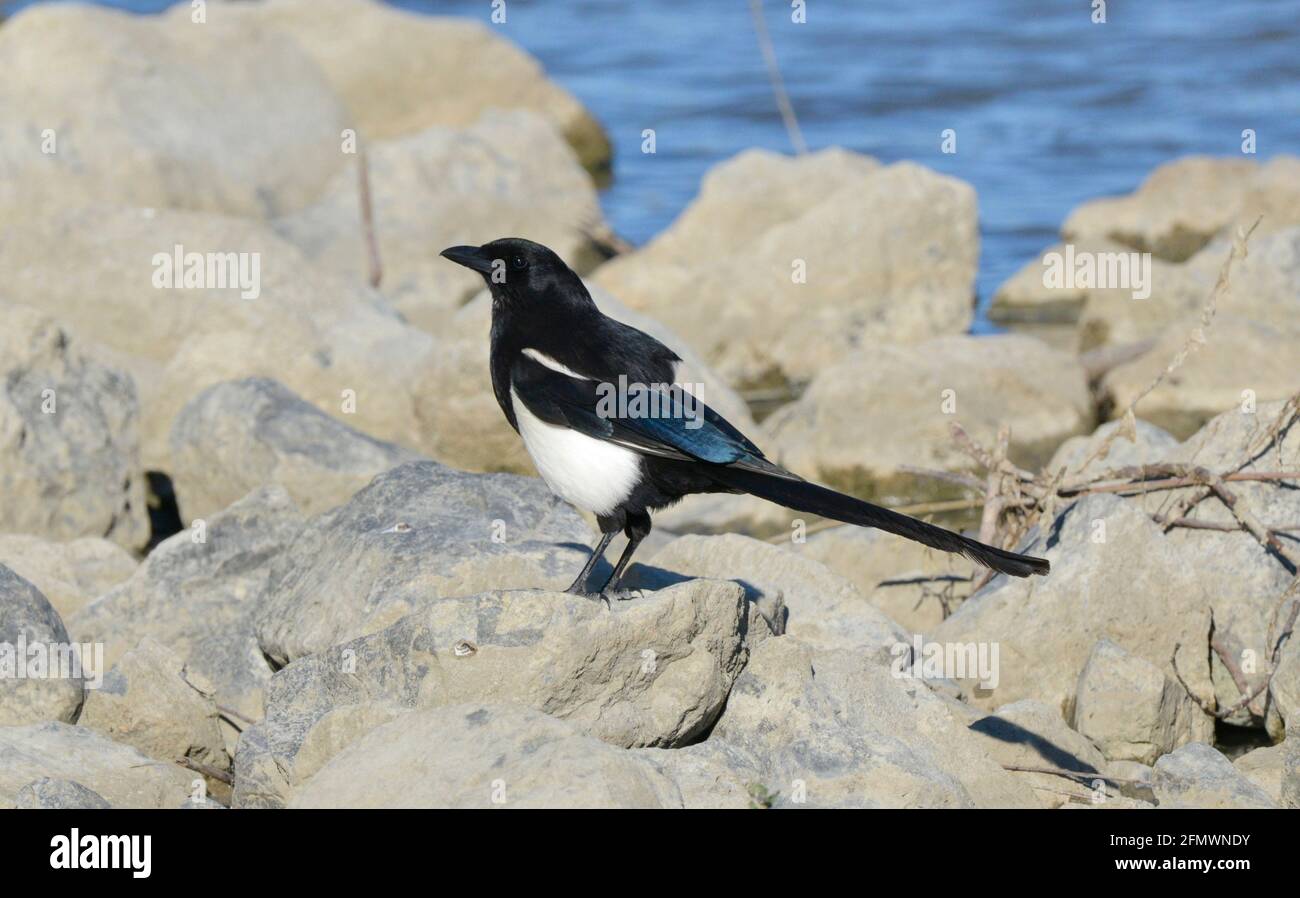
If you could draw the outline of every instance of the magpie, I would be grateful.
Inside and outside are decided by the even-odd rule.
[[[1047,560],[1009,552],[807,481],[767,459],[761,450],[735,427],[676,382],[681,358],[654,337],[601,313],[579,276],[549,248],[523,238],[501,238],[479,246],[452,246],[440,255],[482,275],[491,293],[490,374],[495,397],[508,422],[521,437],[539,473],[555,494],[595,516],[603,536],[567,592],[587,596],[620,595],[619,584],[635,549],[651,531],[651,513],[695,493],[748,493],[797,511],[893,533],[943,551],[956,553],[996,571],[1019,577],[1049,573]],[[592,593],[586,583],[615,535],[622,530],[629,540],[610,576]]]

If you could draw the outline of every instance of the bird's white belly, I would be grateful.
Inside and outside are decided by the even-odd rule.
[[[553,492],[573,505],[598,515],[608,514],[629,497],[640,476],[640,456],[627,448],[593,438],[567,428],[550,424],[534,416],[511,390],[511,398],[521,437],[540,474]]]

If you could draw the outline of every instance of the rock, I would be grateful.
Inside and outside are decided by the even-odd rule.
[[[578,725],[584,733],[621,746],[680,745],[700,736],[715,719],[748,655],[752,629],[765,626],[734,583],[694,580],[633,601],[615,603],[611,613],[599,602],[566,594],[529,590],[434,600],[385,629],[295,661],[276,674],[267,697],[267,720],[243,733],[237,754],[235,804],[241,807],[279,805],[344,745],[405,711],[472,701],[523,704]]]
[[[845,361],[822,370],[799,400],[778,410],[764,424],[767,454],[797,473],[865,498],[916,500],[966,494],[957,487],[900,471],[906,465],[953,471],[967,470],[971,463],[952,438],[950,426],[959,421],[976,441],[992,446],[1000,423],[1011,427],[1010,457],[1024,467],[1038,467],[1064,439],[1092,428],[1092,410],[1084,372],[1075,359],[1032,338],[1010,334],[984,337],[946,336],[912,346],[880,344],[862,348]]]
[[[72,780],[42,777],[19,789],[16,798],[16,807],[24,809],[107,809],[112,806],[99,794]]]
[[[1214,736],[1214,719],[1203,712],[1181,686],[1151,662],[1130,653],[1104,637],[1097,641],[1079,678],[1074,711],[1074,728],[1097,744],[1108,759],[1136,761],[1147,765],[1185,743],[1210,741]]]
[[[681,806],[686,809],[755,809],[775,805],[783,796],[770,792],[762,784],[763,773],[747,753],[722,741],[710,739],[704,742],[675,749],[648,748],[635,750],[631,753],[647,761],[653,768],[673,782],[681,797]]]
[[[962,590],[962,582],[971,575],[972,564],[962,557],[938,551],[904,538],[875,529],[843,525],[811,533],[803,544],[791,543],[791,549],[802,556],[818,561],[853,584],[869,603],[909,632],[928,632],[960,603],[955,593]]]
[[[1191,742],[1159,759],[1154,766],[1153,789],[1161,808],[1275,808],[1275,804],[1263,790],[1237,771],[1222,753],[1203,743]]]
[[[1283,754],[1281,791],[1281,806],[1291,809],[1300,809],[1300,734],[1300,728],[1294,727],[1290,729],[1289,741],[1282,742],[1285,747]]]
[[[1093,477],[1116,468],[1153,464],[1165,461],[1178,445],[1179,440],[1160,428],[1140,419],[1135,419],[1135,440],[1131,441],[1124,433],[1113,439],[1104,456],[1098,454],[1102,446],[1115,430],[1123,426],[1123,421],[1112,421],[1101,425],[1091,435],[1071,437],[1059,447],[1045,468],[1053,473],[1064,468],[1069,479]]]
[[[1197,504],[1189,516],[1199,521],[1231,525],[1231,532],[1175,528],[1169,531],[1167,541],[1178,550],[1186,566],[1195,570],[1203,603],[1212,609],[1216,635],[1235,655],[1252,687],[1267,670],[1264,662],[1270,655],[1270,628],[1276,612],[1284,622],[1291,606],[1279,603],[1295,576],[1249,534],[1237,529],[1236,519],[1220,500],[1212,497]],[[1300,458],[1300,427],[1283,428],[1279,442],[1262,451],[1284,408],[1284,402],[1260,403],[1247,413],[1239,406],[1220,415],[1170,453],[1168,461],[1203,466],[1212,471],[1270,471],[1295,467],[1288,459]],[[1240,508],[1267,525],[1300,521],[1300,494],[1275,482],[1234,482],[1228,485]],[[1265,719],[1273,739],[1280,739],[1284,728],[1279,712],[1285,707],[1300,708],[1300,686],[1296,686],[1300,665],[1286,661],[1296,649],[1294,638],[1283,645],[1279,662],[1283,669],[1273,678],[1272,701]],[[1210,652],[1216,701],[1220,708],[1236,706],[1242,698],[1234,680],[1216,653]],[[1170,507],[1200,493],[1195,487],[1163,494],[1161,502]],[[1260,720],[1247,709],[1228,717],[1229,724],[1258,727]]]
[[[975,193],[967,184],[906,162],[885,167],[837,148],[794,158],[752,149],[717,167],[705,177],[699,196],[666,231],[638,251],[606,263],[594,274],[595,281],[630,307],[657,317],[679,333],[690,334],[701,355],[735,386],[782,386],[788,381],[803,382],[865,341],[913,343],[941,334],[963,332],[971,321],[978,246]]]
[[[910,643],[910,635],[870,604],[852,584],[815,561],[783,548],[740,535],[709,536],[689,535],[676,539],[650,559],[651,568],[638,565],[629,586],[654,586],[686,577],[729,579],[741,584],[751,602],[761,609],[777,633],[785,632],[814,647],[855,649],[887,660],[896,645]]]
[[[414,401],[436,352],[433,338],[402,321],[377,293],[325,271],[258,221],[170,210],[98,207],[75,211],[39,210],[7,223],[5,239],[0,245],[0,268],[10,297],[58,316],[74,333],[92,335],[135,373],[141,388],[140,426],[144,467],[165,471],[171,462],[167,436],[177,415],[189,400],[210,385],[249,376],[272,377],[327,413],[376,438],[419,449],[425,439]],[[203,279],[208,286],[150,289],[150,283],[167,284],[167,271],[179,245],[186,254],[244,254],[246,280],[258,289],[220,286],[228,281]],[[251,277],[255,259],[259,278]]]
[[[535,59],[482,24],[462,18],[428,16],[365,0],[280,0],[274,3],[230,7],[229,16],[248,18],[256,27],[282,32],[316,62],[347,107],[351,124],[373,139],[385,140],[412,134],[432,125],[461,126],[472,123],[486,107],[529,109],[545,117],[566,138],[586,167],[598,170],[610,164],[611,144],[601,127],[570,93],[546,78]]]
[[[175,652],[185,663],[187,680],[210,687],[217,703],[255,721],[262,716],[262,690],[272,671],[258,648],[251,615],[262,603],[273,563],[302,525],[302,518],[283,488],[269,487],[255,492],[204,522],[204,528],[182,531],[157,546],[133,576],[70,618],[70,628],[82,641],[103,643],[106,664],[111,666],[147,637]]]
[[[1173,307],[1191,311],[1203,304],[1214,278],[1203,284],[1201,272],[1161,259],[1151,259],[1150,278],[1138,283],[1143,271],[1120,259],[1132,253],[1132,248],[1106,239],[1082,239],[1074,242],[1053,244],[1004,282],[995,293],[988,312],[991,321],[1010,324],[1070,324],[1096,318],[1097,308],[1114,309],[1122,314],[1131,307],[1135,314]],[[1105,330],[1094,331],[1097,325],[1084,325],[1078,343],[1082,350],[1108,343],[1139,339],[1137,334],[1127,332],[1110,335]],[[1127,286],[1109,286],[1112,271],[1127,281]],[[1150,288],[1150,294],[1139,300],[1134,297]],[[1081,266],[1094,265],[1092,273]],[[1053,280],[1058,273],[1062,281]]]
[[[1266,720],[1266,726],[1270,735],[1279,739],[1289,726],[1294,729],[1300,726],[1300,642],[1293,633],[1281,646],[1268,690],[1269,703]],[[1287,619],[1290,609],[1284,609],[1283,620]],[[1300,601],[1299,596],[1291,601]]]
[[[114,741],[132,746],[154,759],[168,761],[184,758],[221,770],[230,767],[214,701],[188,681],[181,658],[154,640],[145,637],[135,649],[123,655],[105,678],[101,688],[89,692],[78,724],[102,733]]]
[[[530,474],[535,470],[520,439],[501,412],[492,389],[486,348],[491,324],[491,301],[487,291],[483,291],[461,309],[439,333],[442,341],[438,367],[427,389],[421,391],[418,413],[433,444],[430,453],[440,461],[468,470],[496,470]],[[587,283],[593,299],[603,313],[649,334],[667,345],[684,360],[678,368],[678,381],[742,431],[751,434],[757,430],[746,405],[703,361],[681,337],[650,317],[627,308],[599,287]]]
[[[92,535],[103,537],[131,550],[148,541],[148,522],[144,499],[144,479],[139,457],[138,403],[131,377],[90,357],[59,323],[33,309],[0,302],[0,465],[0,529],[63,540]]]
[[[345,163],[338,144],[346,119],[342,108],[314,61],[281,34],[242,25],[216,9],[201,26],[191,22],[189,5],[166,16],[141,16],[101,8],[30,7],[15,15],[0,33],[0,69],[7,74],[0,88],[0,107],[6,108],[6,139],[0,142],[0,208],[73,208],[96,201],[126,205],[183,208],[266,218],[300,207],[317,195],[328,177]],[[124,269],[136,270],[121,257],[114,257]],[[72,256],[59,246],[64,265]]]
[[[1049,768],[1079,772],[1085,779],[1076,781],[1058,775],[1031,771],[1015,771],[1034,790],[1038,798],[1050,807],[1064,806],[1073,794],[1077,800],[1091,799],[1091,792],[1100,789],[1099,783],[1106,772],[1106,759],[1089,739],[1069,728],[1057,709],[1036,700],[1021,700],[1001,707],[993,714],[981,718],[970,724],[970,731],[978,735],[984,748],[993,759],[1003,766]]]
[[[1061,227],[1065,240],[1104,239],[1178,263],[1196,254],[1218,234],[1237,225],[1248,226],[1265,211],[1269,231],[1300,223],[1300,193],[1294,186],[1294,176],[1300,163],[1295,157],[1278,157],[1262,168],[1249,160],[1191,156],[1159,166],[1132,195],[1088,201],[1073,211]]]
[[[604,259],[590,235],[605,228],[595,188],[563,139],[546,119],[534,112],[490,110],[463,128],[436,126],[368,148],[366,156],[384,295],[411,323],[434,335],[443,336],[448,318],[484,286],[480,275],[449,263],[437,253],[450,245],[486,243],[499,237],[520,234],[550,247],[581,273]],[[321,267],[359,284],[367,282],[371,262],[358,231],[357,173],[351,164],[338,172],[317,204],[275,222],[277,230]],[[479,334],[480,351],[487,336]],[[396,72],[386,60],[385,71]]]
[[[531,587],[565,589],[585,563],[593,537],[574,509],[551,494],[542,481],[513,475],[466,474],[431,462],[410,462],[378,476],[346,504],[311,520],[291,545],[256,626],[262,651],[280,664],[384,628],[428,600],[492,589]]]
[[[763,775],[758,783],[767,795],[778,794],[777,807],[792,805],[872,807],[1039,807],[1032,793],[989,757],[975,736],[921,680],[901,677],[856,651],[816,651],[788,636],[764,641],[753,649],[748,665],[734,685],[726,707],[708,740],[732,746],[752,759]]]
[[[1058,515],[1044,543],[1042,536],[1017,550],[1049,558],[1053,569],[1047,577],[1024,580],[999,576],[961,605],[954,614],[928,634],[929,641],[946,646],[986,646],[997,649],[997,686],[991,690],[974,691],[971,702],[989,709],[1025,698],[1035,698],[1057,708],[1063,718],[1072,719],[1078,679],[1097,640],[1104,637],[1166,671],[1175,646],[1179,644],[1178,667],[1189,686],[1202,695],[1209,693],[1207,602],[1199,582],[1201,574],[1138,505],[1108,494],[1088,496]],[[979,678],[967,676],[957,678],[975,688]]]
[[[1079,319],[1078,343],[1081,351],[1107,345],[1157,339],[1182,320],[1198,320],[1232,247],[1230,234],[1218,237],[1185,263],[1171,264],[1153,260],[1150,297],[1135,300],[1130,290],[1091,290]],[[1271,233],[1255,232],[1249,241],[1247,256],[1234,260],[1228,290],[1215,301],[1219,313],[1255,321],[1287,331],[1294,330],[1296,313],[1300,308],[1300,227],[1293,226]]]
[[[639,755],[611,746],[583,733],[574,726],[529,708],[473,702],[407,713],[374,730],[344,750],[305,783],[289,804],[295,808],[490,808],[496,806],[522,808],[644,808],[681,807],[682,800],[673,783]]]
[[[1183,348],[1199,325],[1199,316],[1183,320],[1171,326],[1146,355],[1108,371],[1100,383],[1106,417],[1120,417],[1137,397],[1142,396],[1140,410],[1141,417],[1184,439],[1222,412],[1244,404],[1248,396],[1258,403],[1285,398],[1300,390],[1300,373],[1289,355],[1300,332],[1300,325],[1281,327],[1220,312],[1205,335],[1206,342],[1188,356],[1181,366],[1150,393],[1142,394]],[[1251,359],[1248,371],[1242,368],[1242,359]]]
[[[129,577],[137,567],[135,559],[118,545],[96,537],[86,537],[65,542],[53,542],[36,537],[17,534],[0,534],[0,562],[41,591],[61,618],[72,615],[90,601]]]
[[[211,386],[189,403],[176,420],[171,433],[172,463],[170,469],[184,521],[210,517],[263,484],[281,484],[304,513],[313,516],[343,503],[378,474],[415,457],[414,453],[362,434],[305,401],[276,381],[264,378],[250,378]]]
[[[1105,768],[1106,775],[1114,780],[1110,785],[1121,793],[1124,797],[1148,802],[1151,806],[1155,806],[1155,797],[1151,787],[1154,768],[1134,761],[1110,761]]]
[[[63,621],[39,589],[0,563],[0,726],[11,726],[49,720],[75,721],[83,700],[83,673],[93,674],[88,668],[83,671],[79,648],[71,644]]]
[[[158,763],[129,746],[119,744],[90,729],[55,721],[21,726],[0,726],[0,807],[15,807],[20,797],[29,801],[45,792],[47,787],[36,784],[41,779],[74,781],[116,808],[174,808],[185,799],[197,775],[171,764]],[[58,791],[67,793],[66,787],[58,787]]]
[[[1239,773],[1264,792],[1273,803],[1284,807],[1282,789],[1286,754],[1288,749],[1285,743],[1258,748],[1248,752],[1235,760],[1233,765]]]

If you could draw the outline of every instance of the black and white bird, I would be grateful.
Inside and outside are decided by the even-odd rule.
[[[1012,553],[809,482],[766,459],[761,450],[726,420],[676,385],[680,357],[654,337],[601,313],[579,277],[551,249],[528,240],[507,237],[482,245],[449,247],[440,255],[483,275],[492,297],[490,372],[495,396],[510,425],[519,433],[539,473],[556,495],[596,516],[603,537],[568,592],[584,595],[618,594],[618,584],[636,548],[651,530],[651,513],[694,493],[749,493],[797,511],[890,532],[943,551],[958,553],[990,569],[1020,577],[1049,572],[1047,560]],[[597,589],[588,592],[587,581],[615,535],[622,530],[629,540],[610,577]],[[641,390],[643,401],[617,401],[615,394]]]

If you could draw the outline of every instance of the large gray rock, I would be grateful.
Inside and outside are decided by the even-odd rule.
[[[0,530],[26,533],[58,540],[97,535],[134,550],[148,541],[148,521],[144,498],[144,480],[140,462],[138,422],[139,406],[132,378],[90,356],[62,325],[34,309],[0,302],[0,496]]]
[[[1225,756],[1207,744],[1193,741],[1162,757],[1155,765],[1152,786],[1161,808],[1273,808],[1277,806],[1262,789],[1240,773]]]
[[[204,522],[203,527],[182,531],[157,546],[133,576],[70,618],[69,628],[83,640],[103,643],[106,664],[110,666],[147,637],[176,653],[185,662],[188,679],[211,689],[217,703],[253,720],[262,717],[262,690],[272,671],[257,646],[251,616],[264,599],[272,564],[304,522],[283,488],[269,487],[255,492]]]
[[[930,641],[946,645],[984,645],[998,648],[997,688],[973,692],[972,703],[989,708],[1026,698],[1036,698],[1057,708],[1063,717],[1071,719],[1079,676],[1097,640],[1104,637],[1167,671],[1175,645],[1180,645],[1177,665],[1190,686],[1204,696],[1210,691],[1208,661],[1208,605],[1199,582],[1200,573],[1137,504],[1109,495],[1090,495],[1060,514],[1046,535],[1021,549],[1048,558],[1053,566],[1049,576],[1027,580],[997,576],[929,634]],[[977,678],[963,678],[974,689]]]
[[[302,206],[318,193],[328,176],[344,163],[338,142],[347,117],[314,61],[284,36],[210,9],[205,24],[192,23],[190,3],[168,16],[140,16],[99,7],[31,6],[14,16],[0,33],[0,107],[5,109],[6,129],[0,143],[0,206],[74,208],[92,200],[138,206],[210,210],[242,216],[270,216]],[[43,129],[54,130],[55,152],[43,152]]]
[[[1072,437],[1060,446],[1045,468],[1052,473],[1065,469],[1067,480],[1097,476],[1109,470],[1130,466],[1136,467],[1167,461],[1180,441],[1166,431],[1141,419],[1136,419],[1135,440],[1131,441],[1123,434],[1112,439],[1104,456],[1099,454],[1101,447],[1111,436],[1113,432],[1123,426],[1123,421],[1112,421],[1101,425],[1092,434]]]
[[[1284,743],[1258,748],[1250,751],[1236,759],[1233,764],[1237,771],[1257,786],[1276,804],[1283,807],[1283,785],[1286,757],[1291,748]]]
[[[906,162],[886,167],[837,148],[794,158],[752,149],[716,167],[704,178],[699,196],[666,231],[637,252],[613,260],[596,271],[595,280],[626,304],[654,316],[691,337],[707,361],[735,386],[772,385],[805,381],[863,341],[884,340],[912,343],[940,334],[963,332],[970,323],[978,249],[975,194],[968,184]]]
[[[666,749],[650,748],[633,750],[632,754],[639,756],[674,783],[681,797],[681,806],[685,809],[749,809],[770,807],[778,803],[782,797],[769,791],[763,784],[764,772],[755,759],[742,749],[718,739],[709,740],[680,748]]]
[[[789,548],[798,555],[817,561],[851,582],[869,603],[909,632],[926,632],[939,624],[948,613],[960,604],[960,596],[969,591],[968,579],[973,575],[981,577],[982,572],[961,556],[943,552],[877,529],[843,525],[811,533],[803,543],[790,542]]]
[[[1187,438],[1220,413],[1242,405],[1247,394],[1259,403],[1287,398],[1300,390],[1300,369],[1294,363],[1293,350],[1300,333],[1300,323],[1294,317],[1286,321],[1271,322],[1242,317],[1221,310],[1205,334],[1205,343],[1187,357],[1181,366],[1149,393],[1142,393],[1180,352],[1201,320],[1199,314],[1180,320],[1167,327],[1149,352],[1108,372],[1100,382],[1104,410],[1112,417],[1120,416],[1141,395],[1139,413],[1143,418],[1182,438]]]
[[[17,806],[20,802],[30,802],[48,789],[42,780],[72,781],[117,808],[175,808],[189,795],[198,775],[173,764],[159,762],[144,755],[134,748],[114,742],[93,730],[60,722],[47,722],[20,726],[0,726],[0,808]],[[81,797],[80,804],[94,803],[92,797],[75,789]]]
[[[566,138],[586,167],[599,168],[608,164],[612,147],[600,126],[572,95],[544,76],[536,60],[477,21],[456,17],[434,17],[403,10],[372,0],[279,0],[273,3],[231,5],[222,15],[248,19],[258,29],[279,31],[311,56],[348,109],[349,123],[373,139],[391,139],[423,130],[431,125],[462,126],[474,121],[484,108],[523,108],[541,114]]]
[[[467,127],[436,126],[368,148],[366,155],[377,246],[382,268],[382,290],[386,298],[414,325],[441,337],[452,314],[484,286],[481,276],[441,258],[437,252],[448,245],[482,244],[503,236],[522,235],[548,246],[581,273],[603,259],[591,237],[605,228],[595,188],[563,139],[546,119],[532,111],[491,109]],[[366,281],[372,263],[358,229],[357,171],[350,165],[334,177],[318,203],[274,223],[278,232],[300,247],[315,264],[359,284]]]
[[[1265,660],[1270,656],[1269,631],[1284,622],[1292,606],[1278,607],[1281,599],[1295,576],[1250,534],[1237,528],[1237,521],[1219,499],[1212,497],[1199,503],[1189,517],[1234,528],[1227,532],[1174,528],[1166,537],[1195,572],[1202,601],[1213,611],[1215,631],[1237,660],[1252,688],[1266,672]],[[1300,458],[1300,427],[1290,426],[1267,452],[1258,451],[1283,408],[1281,401],[1260,404],[1247,413],[1241,405],[1224,412],[1169,454],[1170,461],[1203,466],[1213,472],[1294,470],[1292,459]],[[1286,525],[1300,520],[1300,492],[1277,482],[1235,482],[1227,484],[1241,509],[1266,525]],[[1274,680],[1273,697],[1265,718],[1273,739],[1280,739],[1284,728],[1283,708],[1291,708],[1290,717],[1300,717],[1300,686],[1296,686],[1299,664],[1285,669],[1287,655],[1297,650],[1294,636],[1283,646],[1282,674]],[[1232,677],[1216,653],[1211,653],[1215,700],[1219,707],[1236,706],[1242,697]],[[1167,507],[1201,491],[1193,488],[1165,493],[1162,502]],[[1260,721],[1247,709],[1230,716],[1229,722],[1240,725],[1258,725]]]
[[[1152,258],[1149,279],[1145,279],[1143,268],[1132,269],[1132,248],[1106,239],[1087,238],[1048,247],[996,289],[989,311],[990,319],[1009,324],[1079,324],[1078,333],[1072,332],[1071,344],[1082,351],[1106,344],[1136,340],[1148,333],[1135,325],[1142,320],[1177,317],[1171,310],[1192,311],[1202,306],[1213,283],[1214,273],[1207,274],[1199,268]],[[1110,283],[1111,271],[1121,278],[1127,272],[1128,283]],[[1092,274],[1085,267],[1082,278],[1078,275],[1081,267],[1093,264]],[[1150,292],[1139,300],[1134,294]]]
[[[1289,725],[1292,733],[1300,729],[1300,639],[1293,632],[1280,651],[1269,689],[1270,702],[1266,719],[1266,725],[1271,737],[1280,738]],[[1283,619],[1291,612],[1288,608],[1283,610]],[[1300,596],[1291,601],[1300,601]]]
[[[100,732],[117,742],[133,746],[154,759],[168,761],[187,758],[219,770],[230,766],[214,701],[187,680],[183,659],[154,640],[145,637],[136,648],[122,656],[105,677],[101,688],[89,691],[78,724]]]
[[[531,473],[534,469],[521,440],[502,414],[492,389],[486,348],[491,324],[491,298],[485,290],[457,312],[439,332],[440,344],[439,362],[427,388],[420,394],[418,412],[432,445],[429,453],[440,461],[468,470],[497,470]],[[658,338],[683,360],[677,371],[678,382],[742,431],[750,434],[757,430],[745,402],[720,379],[681,336],[643,313],[633,311],[595,285],[588,283],[593,300],[603,313]]]
[[[107,809],[112,806],[101,795],[72,780],[42,777],[20,789],[15,799],[16,807],[23,809]]]
[[[682,797],[674,783],[641,755],[601,742],[568,723],[531,709],[507,704],[466,703],[406,713],[360,738],[307,780],[289,804],[295,808],[661,808],[682,806]]]
[[[684,577],[731,579],[743,586],[749,598],[783,631],[814,647],[853,649],[887,659],[896,645],[910,643],[910,635],[868,602],[854,585],[815,561],[778,546],[735,534],[718,536],[689,535],[678,538],[648,559],[647,566],[637,566],[629,585],[640,583],[653,586]]]
[[[88,335],[114,352],[114,364],[133,373],[140,392],[140,428],[145,468],[166,471],[171,463],[167,436],[176,417],[188,401],[211,384],[251,376],[273,377],[320,409],[377,438],[418,449],[422,444],[422,424],[415,414],[415,398],[422,390],[423,371],[435,360],[435,339],[407,323],[375,292],[312,263],[301,251],[256,220],[165,209],[95,206],[72,210],[41,208],[6,222],[5,240],[0,243],[0,270],[10,297],[58,316],[74,334]],[[260,284],[255,298],[223,279],[203,277],[203,286],[152,287],[167,271],[157,255],[173,260],[177,245],[187,254],[245,254],[245,273],[250,275],[256,258]]]
[[[202,392],[183,409],[171,430],[171,473],[183,521],[205,518],[229,506],[261,485],[276,484],[283,486],[304,514],[313,515],[342,504],[376,475],[416,457],[414,453],[364,435],[313,406],[277,382],[263,377],[220,383]]]
[[[551,494],[541,480],[505,474],[468,474],[431,462],[410,462],[386,472],[341,507],[312,519],[291,545],[256,626],[262,650],[280,664],[388,626],[428,600],[492,589],[530,587],[567,588],[588,557],[592,535],[578,513]]]
[[[82,670],[77,648],[71,645],[63,622],[39,589],[0,563],[0,726],[11,726],[48,720],[75,721],[83,700],[83,673],[94,673]]]
[[[1107,773],[1106,758],[1088,738],[1069,728],[1057,709],[1039,701],[1026,699],[1002,706],[993,714],[979,718],[970,724],[970,731],[978,736],[984,748],[998,763],[1008,767],[1052,768],[1077,772],[1084,777],[1080,783],[1058,775],[1034,771],[1015,771],[1015,776],[1025,781],[1035,792],[1040,801],[1050,807],[1061,807],[1073,796],[1078,798],[1097,788],[1097,781]]]
[[[800,474],[862,497],[917,499],[953,495],[956,487],[901,471],[902,466],[919,466],[949,471],[970,469],[971,463],[952,438],[951,424],[959,421],[973,438],[990,447],[1001,423],[1011,426],[1010,458],[1023,466],[1036,467],[1047,460],[1063,440],[1092,429],[1093,414],[1084,371],[1074,358],[1025,335],[945,336],[915,345],[873,344],[859,349],[843,362],[823,369],[799,400],[778,410],[764,424],[768,455]]]
[[[116,544],[97,537],[86,537],[65,542],[57,542],[20,534],[0,534],[0,562],[38,588],[62,618],[72,615],[92,600],[131,576],[138,564],[130,554]]]
[[[384,630],[295,661],[277,673],[268,692],[266,720],[243,734],[236,757],[236,804],[244,806],[278,805],[346,744],[405,711],[471,701],[524,704],[577,725],[587,734],[621,746],[679,745],[700,736],[715,719],[747,657],[755,628],[766,628],[737,585],[718,581],[694,581],[606,609],[602,603],[565,594],[536,591],[501,592],[433,601]]]
[[[1281,155],[1262,167],[1245,158],[1215,158],[1191,156],[1159,166],[1132,195],[1092,200],[1073,210],[1061,228],[1066,241],[1105,239],[1176,262],[1191,258],[1217,235],[1238,225],[1250,226],[1262,214],[1265,232],[1300,224],[1300,191],[1295,188],[1300,159]]]
[[[764,640],[753,651],[748,665],[733,687],[724,712],[709,737],[743,751],[762,772],[758,782],[767,794],[778,794],[777,805],[880,807],[1039,807],[1031,792],[993,761],[971,732],[921,680],[897,676],[892,670],[853,651],[818,652],[790,637]]]
[[[1074,709],[1074,727],[1098,745],[1108,760],[1130,760],[1149,765],[1161,756],[1188,742],[1213,740],[1215,720],[1198,707],[1182,686],[1168,676],[1156,665],[1127,651],[1109,639],[1104,638],[1097,641],[1079,678]]]
[[[1186,332],[1186,321],[1195,321],[1212,292],[1221,269],[1231,250],[1231,233],[1216,239],[1185,263],[1172,264],[1153,259],[1151,275],[1151,296],[1140,300],[1133,299],[1131,289],[1091,290],[1079,318],[1078,345],[1084,351],[1101,346],[1161,338],[1171,328]],[[1248,243],[1248,255],[1235,259],[1227,291],[1216,299],[1218,312],[1234,317],[1247,319],[1286,330],[1292,328],[1300,305],[1300,229],[1294,221],[1287,228],[1266,234],[1263,221]],[[1300,161],[1296,162],[1295,174],[1300,175]]]

